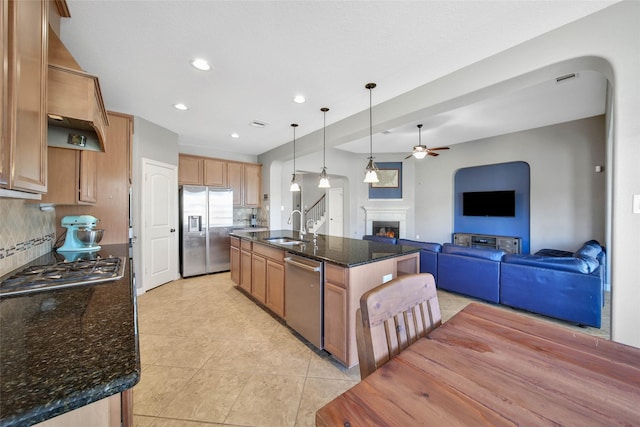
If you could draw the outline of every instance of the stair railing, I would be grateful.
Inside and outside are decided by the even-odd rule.
[[[305,216],[306,220],[313,219],[314,224],[320,221],[323,216],[325,215],[326,211],[326,194],[320,197],[309,209],[305,210]]]

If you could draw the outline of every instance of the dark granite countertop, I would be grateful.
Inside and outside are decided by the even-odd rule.
[[[327,261],[345,267],[351,267],[379,261],[383,259],[392,258],[421,251],[418,247],[382,243],[365,240],[323,235],[318,235],[316,245],[313,244],[313,234],[307,233],[301,238],[299,232],[288,230],[271,230],[260,232],[243,232],[233,231],[231,235],[247,240],[268,245],[316,260]],[[286,237],[305,241],[304,245],[293,245],[272,243],[264,239]]]
[[[129,266],[127,265],[124,278],[115,281],[5,297],[0,299],[0,426],[23,426],[37,423],[131,388],[140,380],[140,367],[137,322],[136,295],[129,278]],[[106,245],[98,253],[104,257],[111,255],[128,257],[128,245]],[[27,265],[41,265],[50,263],[54,258],[53,253],[39,258]]]

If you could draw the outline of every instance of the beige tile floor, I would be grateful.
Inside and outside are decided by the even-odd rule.
[[[324,352],[314,351],[287,328],[233,287],[228,272],[180,280],[161,286],[139,297],[138,305],[142,374],[140,383],[133,388],[134,425],[142,427],[266,426],[283,427],[314,426],[315,411],[360,380],[357,369],[347,370],[331,360]],[[443,317],[445,321],[473,300],[439,290],[439,300]],[[608,320],[604,319],[606,324],[603,329],[578,328],[582,331],[608,337]]]

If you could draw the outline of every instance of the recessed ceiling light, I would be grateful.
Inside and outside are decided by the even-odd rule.
[[[300,95],[296,95],[293,99],[294,103],[300,103],[298,104],[306,102],[306,98],[304,96]]]
[[[181,103],[176,103],[178,104],[174,104],[174,108],[175,108],[182,111],[188,110],[188,108],[185,104]]]
[[[197,58],[191,61],[191,65],[200,70],[205,71],[209,71],[211,68],[210,64],[204,59],[201,58]]]
[[[239,134],[237,133],[232,133],[229,135],[233,138],[239,138]]]

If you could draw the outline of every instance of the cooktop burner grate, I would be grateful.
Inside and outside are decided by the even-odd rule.
[[[90,260],[78,260],[69,262],[65,261],[53,264],[27,267],[0,283],[0,296],[5,296],[38,291],[49,290],[53,288],[69,287],[117,280],[124,276],[125,259],[121,257],[110,257]]]

